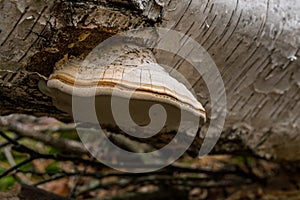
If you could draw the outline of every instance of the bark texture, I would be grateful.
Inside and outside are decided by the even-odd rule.
[[[190,35],[200,43],[210,54],[221,72],[226,90],[228,115],[226,119],[226,125],[224,130],[233,129],[231,136],[239,138],[257,153],[267,157],[272,156],[285,159],[299,159],[300,154],[298,146],[300,141],[299,135],[300,121],[299,111],[300,107],[299,99],[300,63],[299,57],[300,39],[300,20],[299,16],[300,6],[299,1],[293,0],[288,1],[258,0],[253,1],[241,0],[223,1],[219,0],[209,1],[170,1],[164,13],[162,26],[174,29]],[[200,99],[208,102],[204,84],[194,76],[190,76],[195,90],[198,94]],[[173,66],[184,73],[188,73],[184,65],[174,60]],[[162,58],[167,59],[171,58],[164,55]]]
[[[226,89],[228,114],[223,134],[214,151],[219,152],[251,152],[264,157],[294,161],[300,159],[300,151],[298,147],[300,143],[299,133],[300,125],[300,95],[299,91],[300,83],[300,46],[300,3],[296,0],[279,1],[273,0],[231,0],[227,1],[219,0],[172,0],[168,1],[148,0],[140,1],[136,0],[90,1],[51,1],[47,0],[35,1],[27,1],[1,0],[0,5],[1,16],[0,25],[0,99],[0,114],[21,113],[52,116],[64,121],[71,121],[71,117],[55,108],[50,98],[42,94],[38,89],[37,84],[40,79],[45,79],[51,74],[54,64],[66,55],[78,57],[83,57],[102,41],[112,35],[121,31],[139,27],[158,26],[177,30],[190,36],[202,45],[211,55],[221,73]],[[193,70],[186,62],[165,52],[156,51],[156,57],[158,61],[176,69],[186,77],[193,86],[198,98],[205,106],[209,115],[210,101],[207,89],[200,75]]]

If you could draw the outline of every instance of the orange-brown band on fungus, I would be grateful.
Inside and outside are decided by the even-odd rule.
[[[204,117],[205,113],[205,110],[201,108],[198,108],[193,105],[192,104],[187,102],[183,102],[175,96],[173,95],[171,90],[165,87],[161,86],[156,86],[149,84],[143,84],[138,87],[130,87],[130,85],[134,85],[136,83],[122,80],[122,82],[118,81],[118,79],[109,78],[100,78],[97,80],[82,80],[78,81],[73,77],[66,73],[60,72],[61,73],[52,74],[49,79],[49,80],[56,79],[60,81],[65,84],[74,86],[76,83],[76,86],[81,87],[79,86],[86,87],[90,86],[109,87],[114,87],[123,88],[125,89],[138,91],[150,93],[154,95],[158,95],[161,97],[163,96],[168,98],[169,99],[178,103],[183,104],[195,110],[198,110]],[[159,91],[163,91],[164,92],[159,92]],[[183,98],[186,96],[182,96]]]

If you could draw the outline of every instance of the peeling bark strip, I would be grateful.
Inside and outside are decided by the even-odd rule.
[[[71,118],[53,107],[51,99],[45,96],[38,90],[37,83],[41,78],[40,74],[47,77],[51,74],[55,63],[66,55],[83,58],[96,46],[102,41],[114,34],[124,30],[155,25],[177,30],[190,36],[199,42],[212,56],[220,71],[226,86],[228,115],[224,132],[229,133],[230,138],[240,138],[247,147],[259,155],[278,159],[295,160],[300,160],[300,139],[298,135],[300,128],[300,95],[299,91],[300,83],[300,37],[300,4],[298,0],[277,1],[273,0],[255,0],[250,2],[245,0],[173,0],[167,1],[145,0],[81,1],[23,1],[3,0],[0,4],[0,77],[0,115],[18,112],[39,115],[50,115],[66,121]],[[173,55],[158,51],[155,56],[158,62],[172,67],[183,74],[190,82],[197,94],[200,102],[206,102],[205,109],[211,110],[206,87],[200,76],[190,65],[183,60]],[[36,73],[31,75],[28,71]]]

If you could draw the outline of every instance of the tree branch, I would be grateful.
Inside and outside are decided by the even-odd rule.
[[[73,140],[60,138],[56,138],[41,132],[40,130],[32,127],[32,126],[36,124],[30,124],[29,126],[23,123],[19,122],[19,118],[21,120],[23,115],[19,116],[13,115],[9,115],[11,116],[1,117],[0,115],[0,127],[5,127],[9,130],[14,132],[15,133],[19,136],[24,137],[28,137],[34,139],[43,143],[62,150],[68,152],[76,154],[87,154],[88,152],[82,144],[82,143]],[[50,131],[62,129],[58,127],[54,127],[56,128],[50,129]],[[72,125],[72,126],[74,130],[74,125]],[[42,129],[44,132],[45,130]],[[69,126],[68,129],[70,128]]]

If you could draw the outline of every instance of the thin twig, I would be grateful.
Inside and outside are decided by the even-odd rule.
[[[75,156],[69,155],[65,155],[59,154],[55,155],[49,154],[42,154],[35,151],[23,145],[12,139],[5,134],[1,131],[0,130],[0,135],[15,146],[12,147],[13,151],[14,150],[21,153],[26,153],[30,155],[30,158],[27,159],[7,170],[0,175],[0,178],[3,177],[12,171],[36,159],[44,158],[45,159],[51,159],[61,161],[71,161],[75,163],[83,163],[87,165],[100,167],[98,166],[103,166],[103,164],[96,161],[88,160]]]
[[[24,165],[33,161],[35,159],[31,157],[29,158],[28,158],[14,166],[8,169],[1,174],[0,175],[0,179],[6,176],[10,173]]]

